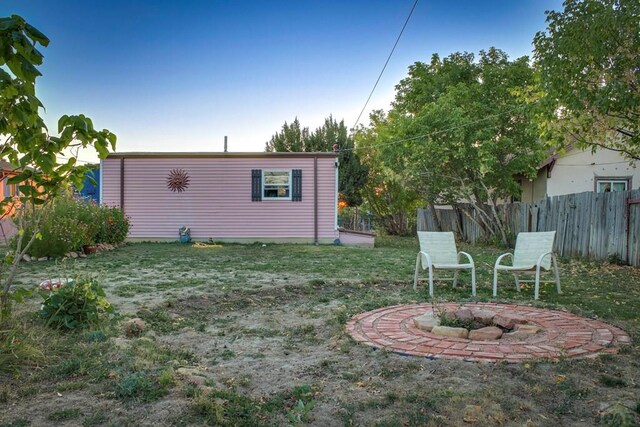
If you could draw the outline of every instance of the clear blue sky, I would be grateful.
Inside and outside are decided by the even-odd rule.
[[[43,77],[38,80],[39,96],[47,108],[46,118],[52,130],[60,114],[87,113],[99,128],[107,128],[118,135],[118,151],[222,151],[223,136],[228,134],[230,151],[263,151],[265,142],[286,122],[297,116],[303,125],[315,128],[331,113],[352,127],[412,6],[414,0],[235,1],[93,0],[0,0],[0,15],[19,14],[47,35],[52,43],[44,51]],[[406,75],[407,67],[415,61],[428,61],[434,52],[444,56],[455,51],[475,52],[494,46],[505,50],[512,58],[531,54],[531,43],[535,32],[545,29],[545,9],[561,10],[561,0],[441,1],[420,1],[362,120],[367,124],[369,110],[388,107],[394,95],[394,85]],[[96,159],[91,153],[82,153],[80,158]]]

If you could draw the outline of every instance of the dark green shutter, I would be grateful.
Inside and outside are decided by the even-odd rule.
[[[252,169],[252,201],[262,201],[262,169]]]
[[[302,169],[292,169],[292,201],[302,201]]]

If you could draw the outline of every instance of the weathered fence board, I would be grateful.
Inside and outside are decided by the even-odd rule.
[[[561,256],[590,258],[600,260],[604,260],[614,257],[640,268],[640,189],[635,191],[600,193],[589,192],[551,197],[534,204],[524,203],[513,203],[499,206],[498,212],[509,232],[513,234],[529,231],[556,231],[556,250]],[[455,231],[460,239],[472,243],[489,238],[477,222],[478,215],[470,205],[460,204],[457,209],[445,208],[437,208],[436,213],[443,231]],[[428,209],[418,209],[418,230],[433,231],[437,230],[436,223]]]

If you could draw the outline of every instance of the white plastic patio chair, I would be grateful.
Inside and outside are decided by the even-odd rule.
[[[494,266],[493,289],[493,296],[497,297],[497,280],[499,271],[504,271],[511,272],[514,276],[517,290],[520,291],[520,282],[535,282],[534,300],[539,299],[540,270],[550,271],[552,263],[558,293],[561,293],[560,281],[557,263],[557,257],[553,250],[556,231],[550,231],[548,232],[522,232],[518,234],[515,249],[513,253],[507,253],[499,256]],[[535,280],[519,280],[517,272],[535,272]],[[507,257],[512,257],[512,265],[505,265],[501,264],[502,260]],[[543,282],[548,283],[553,282],[553,280]]]
[[[476,295],[475,267],[472,257],[466,252],[457,252],[454,236],[453,232],[424,232],[418,231],[418,236],[420,244],[420,251],[417,255],[413,289],[417,291],[418,275],[420,268],[429,271],[429,295],[433,298],[434,293],[433,289],[434,273],[434,269],[455,270],[454,278],[442,278],[438,280],[453,280],[453,286],[457,286],[458,275],[460,270],[471,270],[472,297]],[[468,262],[464,263],[460,262],[460,255],[466,256]]]

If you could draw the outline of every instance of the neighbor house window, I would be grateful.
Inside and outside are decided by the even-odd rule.
[[[599,193],[615,191],[625,191],[629,190],[630,186],[629,179],[625,178],[624,179],[616,178],[596,178],[596,191]]]
[[[277,171],[273,170],[263,170],[263,179],[262,198],[265,200],[273,199],[286,200],[291,200],[291,170],[281,170]]]
[[[3,181],[4,189],[4,196],[7,197],[12,196],[10,197],[18,196],[20,195],[19,186],[18,184],[8,184],[7,181],[10,177],[6,177]]]

